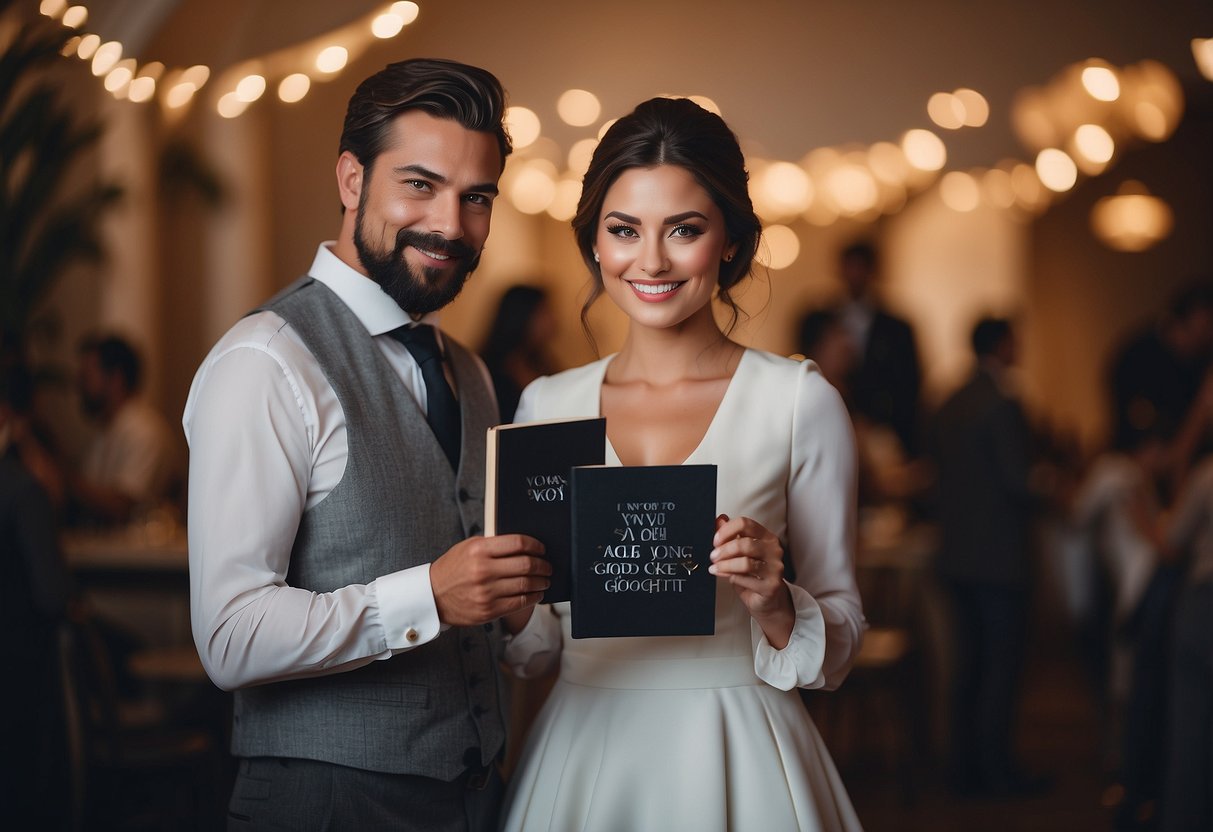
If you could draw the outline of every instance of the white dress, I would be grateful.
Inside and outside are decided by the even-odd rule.
[[[864,623],[853,574],[855,454],[849,419],[839,396],[814,366],[747,349],[702,442],[685,462],[718,465],[718,512],[755,519],[780,538],[795,567],[796,624],[784,650],[773,649],[725,579],[717,583],[715,636],[571,640],[569,603],[540,607],[506,650],[506,661],[519,676],[539,675],[559,660],[560,676],[532,728],[507,792],[503,829],[583,832],[781,832],[785,830],[851,830],[861,828],[835,767],[794,688],[835,687],[844,677],[859,646]],[[523,394],[518,420],[598,415],[601,386],[609,358],[534,382]],[[608,445],[607,464],[621,464]]]

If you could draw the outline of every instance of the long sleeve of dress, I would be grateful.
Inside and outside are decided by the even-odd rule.
[[[797,618],[787,647],[775,651],[756,624],[752,625],[756,674],[775,687],[835,688],[844,680],[859,649],[865,624],[854,571],[856,532],[856,454],[852,426],[841,397],[810,364],[802,364],[792,432],[790,477],[787,488],[787,545],[795,575],[790,583]]]

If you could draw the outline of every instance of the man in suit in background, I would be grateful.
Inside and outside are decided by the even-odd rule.
[[[480,538],[484,501],[485,433],[498,417],[487,373],[476,357],[432,326],[432,314],[453,300],[479,261],[510,142],[502,124],[505,94],[496,78],[482,69],[447,61],[415,59],[390,65],[361,84],[349,102],[335,171],[344,214],[336,242],[321,244],[307,275],[229,330],[207,356],[194,380],[182,421],[191,446],[189,536],[193,636],[207,671],[219,687],[236,690],[232,746],[240,762],[228,817],[229,829],[381,829],[462,832],[494,829],[502,785],[496,769],[505,738],[498,617],[537,603],[551,575],[538,541],[518,535]]]
[[[851,336],[855,350],[855,364],[847,383],[849,403],[855,412],[873,423],[889,427],[897,436],[907,457],[918,453],[919,410],[921,375],[916,345],[912,328],[907,322],[885,310],[878,301],[874,290],[879,268],[877,251],[869,242],[857,242],[845,248],[840,255],[840,274],[849,297],[835,310],[839,320]]]
[[[1018,689],[1026,643],[1030,573],[1030,531],[1034,498],[1029,485],[1031,454],[1028,423],[1007,376],[1016,359],[1016,341],[1009,321],[988,317],[977,324],[971,336],[977,366],[968,381],[943,404],[933,424],[931,450],[936,466],[941,548],[936,566],[954,604],[955,657],[951,733],[953,785],[960,794],[1014,795],[1033,788],[1017,764],[1013,744]]]

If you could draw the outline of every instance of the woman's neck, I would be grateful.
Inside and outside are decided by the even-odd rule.
[[[612,383],[641,382],[661,386],[689,380],[716,379],[731,376],[744,348],[728,339],[717,325],[708,306],[703,311],[677,327],[651,328],[632,323],[622,347],[608,369],[607,382]]]

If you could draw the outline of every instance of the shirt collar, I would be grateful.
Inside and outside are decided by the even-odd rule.
[[[343,261],[332,252],[333,241],[328,241],[320,244],[308,274],[334,292],[367,329],[372,336],[383,334],[414,322],[378,284]],[[430,313],[419,321],[438,327],[438,313]]]

